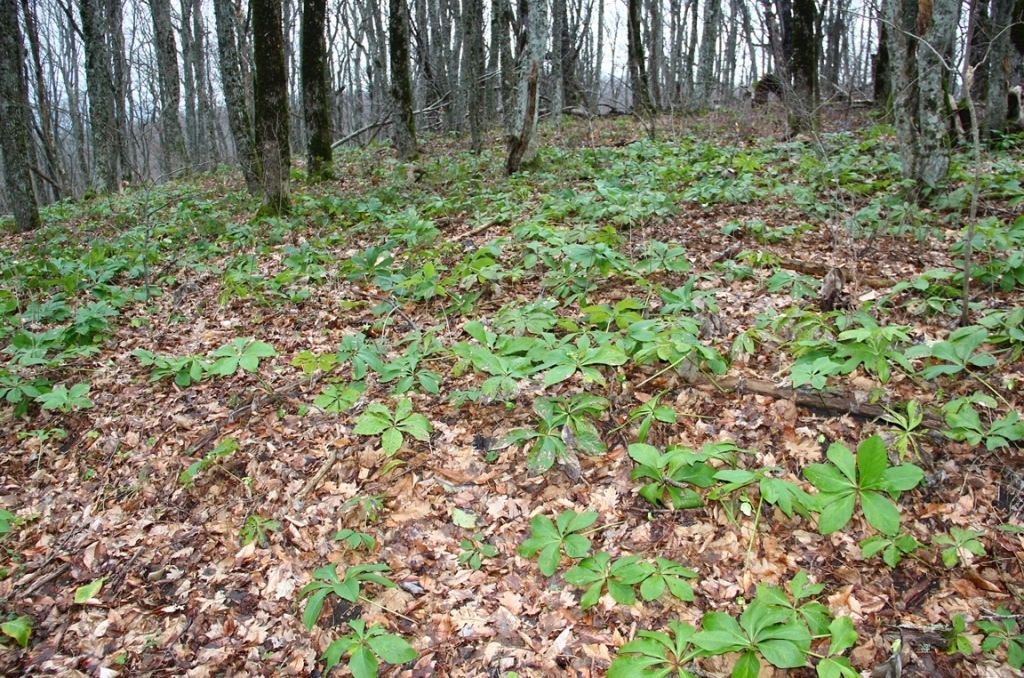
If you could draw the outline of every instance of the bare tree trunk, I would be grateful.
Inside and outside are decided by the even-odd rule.
[[[552,38],[551,61],[551,83],[552,87],[551,104],[553,120],[556,125],[560,124],[565,103],[564,79],[564,51],[562,43],[567,21],[566,0],[552,0],[552,13],[551,22]]]
[[[61,162],[53,130],[56,124],[47,91],[47,83],[43,72],[40,43],[34,13],[27,0],[20,0],[32,59],[32,65],[35,82],[36,103],[38,110],[40,138],[47,161],[47,168],[54,183],[53,199],[60,200],[70,189],[66,170]]]
[[[192,31],[194,55],[193,64],[197,99],[199,129],[203,143],[207,150],[206,155],[206,161],[215,163],[219,160],[215,121],[211,95],[212,91],[208,78],[208,72],[206,62],[206,36],[204,15],[202,11],[202,0],[195,0],[194,10],[192,16]]]
[[[389,0],[389,54],[391,69],[391,91],[393,114],[394,143],[398,157],[405,161],[414,159],[419,153],[416,135],[412,82],[410,68],[408,11],[407,0]]]
[[[214,0],[215,16],[217,31],[220,71],[226,106],[229,126],[239,163],[243,172],[248,192],[252,195],[256,194],[260,189],[259,177],[260,173],[254,150],[253,130],[246,99],[239,59],[239,52],[237,43],[236,14],[231,0]]]
[[[694,68],[695,70],[698,39],[698,0],[687,0],[687,11],[690,12],[690,33],[684,65],[684,71],[685,75],[682,90],[685,99],[692,99],[695,89]]]
[[[536,142],[535,135],[539,112],[539,77],[546,51],[547,26],[546,7],[546,0],[525,0],[527,31],[526,41],[520,61],[520,97],[516,123],[516,133],[508,138],[508,154],[506,162],[506,170],[509,175],[517,173],[522,165],[531,163],[536,154]]]
[[[115,115],[114,137],[118,160],[117,164],[121,181],[130,181],[139,176],[129,155],[128,140],[128,98],[130,94],[130,71],[125,52],[123,21],[121,10],[121,0],[103,0],[106,16],[106,39],[108,43],[111,62],[112,87]]]
[[[627,13],[627,31],[628,43],[627,48],[629,79],[632,96],[632,105],[635,110],[643,112],[653,110],[648,77],[645,62],[644,48],[642,42],[642,0],[628,0]]]
[[[255,57],[256,146],[258,150],[262,169],[263,213],[270,215],[282,214],[289,209],[289,180],[290,158],[288,107],[288,88],[282,29],[281,0],[252,0],[253,30]]]
[[[110,192],[117,192],[120,187],[118,140],[110,59],[106,38],[106,19],[101,0],[79,0],[83,37],[86,55],[86,75],[89,100],[90,122],[95,170],[94,174],[102,183],[92,183],[92,187]]]
[[[984,114],[979,122],[986,137],[993,132],[1005,132],[1007,128],[1007,96],[1012,76],[1010,65],[1010,26],[1013,14],[1013,0],[990,0],[990,23],[992,36],[990,40],[988,57],[985,65],[988,72],[987,91],[984,98],[985,102]]]
[[[300,64],[303,96],[303,107],[304,119],[307,130],[307,168],[309,178],[314,181],[333,177],[332,139],[326,65],[327,55],[325,27],[326,15],[326,0],[303,0],[301,48]]]
[[[492,42],[492,49],[497,51],[499,62],[499,83],[500,105],[502,113],[502,124],[507,136],[515,133],[516,104],[517,100],[516,87],[515,61],[512,50],[510,31],[514,24],[510,0],[492,0],[493,21],[497,22],[497,26],[492,26],[492,34],[495,38]]]
[[[486,101],[487,101],[483,70],[485,62],[483,27],[483,0],[464,0],[463,11],[463,70],[462,74],[463,86],[467,93],[467,112],[473,150],[478,153],[482,151]]]
[[[180,85],[177,56],[177,50],[174,39],[169,0],[150,0],[151,11],[154,31],[154,48],[157,60],[161,110],[160,118],[164,153],[167,168],[172,174],[187,166],[188,162],[184,138],[179,118],[180,96]]]
[[[3,152],[5,185],[12,204],[16,231],[25,232],[35,229],[40,223],[30,170],[30,128],[31,112],[23,68],[24,58],[22,38],[18,18],[17,0],[0,0],[0,146]]]
[[[793,0],[792,31],[792,41],[793,47],[790,68],[793,78],[794,98],[789,104],[789,132],[791,136],[814,129],[814,113],[817,104],[818,72],[818,53],[819,41],[816,32],[817,17],[814,0]]]
[[[917,0],[890,0],[888,8],[889,34],[889,49],[893,75],[894,115],[904,177],[914,180],[919,195],[944,181],[949,169],[948,105],[947,101],[948,67],[944,60],[951,50],[956,33],[960,3],[956,0],[936,0],[930,5],[918,4]]]
[[[704,19],[700,47],[694,102],[697,108],[702,109],[706,107],[711,99],[715,88],[714,73],[714,59],[717,52],[716,48],[719,28],[721,21],[721,0],[707,0],[704,11]]]
[[[663,59],[664,41],[664,30],[661,6],[661,0],[649,0],[648,6],[649,26],[649,38],[647,47],[648,59],[648,68],[647,73],[648,77],[649,95],[653,106],[657,111],[663,107],[662,94],[662,79],[664,75]]]

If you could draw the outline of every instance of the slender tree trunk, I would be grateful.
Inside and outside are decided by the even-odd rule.
[[[246,98],[237,45],[236,14],[231,0],[214,0],[214,4],[221,79],[227,112],[228,122],[238,160],[244,176],[248,192],[254,196],[259,190],[260,186],[259,177],[260,173],[254,150],[253,129]]]
[[[30,171],[30,145],[31,113],[23,68],[24,60],[23,45],[18,16],[17,0],[0,0],[0,146],[3,152],[5,185],[12,204],[16,231],[24,232],[38,228],[40,221]]]
[[[118,176],[123,181],[132,181],[137,175],[129,151],[129,136],[128,131],[130,84],[131,71],[127,62],[124,40],[123,19],[121,9],[121,0],[103,0],[106,17],[106,39],[108,43],[111,62],[111,85],[113,96],[115,115],[114,138],[116,145]]]
[[[282,29],[281,0],[252,0],[252,13],[255,60],[256,146],[258,150],[262,169],[263,214],[276,215],[286,212],[289,207],[289,180],[290,158],[288,107],[288,86]]]
[[[467,95],[467,112],[473,150],[478,153],[482,150],[486,103],[487,99],[483,72],[485,61],[483,28],[483,0],[464,0],[463,11],[463,71],[462,76]]]
[[[95,170],[94,175],[100,180],[100,184],[92,183],[93,187],[110,192],[117,192],[120,187],[118,140],[110,59],[106,38],[106,19],[101,0],[79,0],[79,5],[86,58],[85,68],[89,101],[90,122]]]
[[[177,50],[174,39],[169,0],[150,0],[151,11],[154,31],[154,45],[157,61],[161,111],[160,117],[164,155],[169,172],[176,172],[187,166],[188,162],[184,138],[179,118],[180,96],[180,85],[177,56]]]
[[[408,11],[407,0],[389,0],[389,55],[391,70],[391,92],[393,111],[394,142],[398,157],[405,161],[413,159],[419,154],[415,126],[413,92],[410,68]]]
[[[526,44],[520,60],[520,92],[519,107],[516,120],[516,133],[509,137],[506,170],[509,175],[517,173],[523,165],[531,163],[536,154],[536,142],[535,135],[539,113],[540,94],[539,87],[540,72],[546,52],[547,25],[546,0],[525,0],[527,29]]]
[[[645,62],[644,48],[642,42],[642,0],[628,0],[627,11],[627,50],[629,77],[632,96],[632,105],[635,110],[643,112],[653,110],[648,77]]]
[[[692,99],[696,89],[695,85],[694,72],[696,61],[698,38],[698,0],[687,0],[687,10],[690,14],[690,32],[686,56],[684,63],[684,71],[683,94],[685,99]]]
[[[661,0],[649,0],[648,11],[650,30],[648,45],[648,77],[649,93],[653,107],[660,110],[663,104],[662,95],[662,81],[664,74],[663,61],[664,39],[664,31],[661,7]]]
[[[1013,10],[1013,0],[990,0],[990,23],[992,35],[989,45],[989,52],[986,64],[988,75],[984,114],[980,122],[983,133],[987,136],[994,132],[1005,132],[1007,128],[1007,95],[1012,76],[1010,65],[1010,26]]]
[[[301,48],[301,71],[304,118],[307,130],[307,169],[311,181],[333,177],[330,114],[330,104],[328,95],[327,56],[325,27],[326,15],[326,0],[303,0]]]
[[[890,38],[889,49],[893,72],[894,116],[904,176],[914,181],[919,196],[927,189],[933,189],[946,179],[949,167],[948,106],[947,100],[948,68],[943,59],[951,51],[957,28],[960,4],[957,0],[936,0],[930,5],[920,4],[915,0],[892,0],[889,5]]]
[[[789,132],[791,136],[814,129],[814,113],[817,103],[818,77],[818,49],[819,41],[816,32],[817,18],[814,0],[793,0],[792,37],[793,50],[790,67],[793,79],[794,96],[789,108]]]
[[[68,193],[70,188],[66,170],[60,159],[53,129],[55,125],[53,111],[47,91],[47,80],[44,75],[42,63],[40,43],[34,11],[27,0],[20,1],[32,58],[32,67],[36,85],[35,90],[39,122],[40,138],[47,161],[47,168],[54,183],[53,190],[53,199],[58,200]]]
[[[195,0],[194,10],[192,16],[192,30],[194,57],[192,61],[196,91],[199,129],[203,144],[206,149],[206,161],[216,163],[219,159],[213,105],[206,61],[206,35],[204,15],[202,9],[202,0]]]
[[[714,70],[714,63],[719,28],[721,21],[721,0],[707,0],[704,9],[704,19],[700,47],[694,102],[698,109],[707,108],[715,89]]]

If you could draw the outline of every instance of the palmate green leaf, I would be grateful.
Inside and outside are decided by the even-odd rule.
[[[892,501],[880,493],[873,491],[866,491],[861,493],[861,503],[865,518],[870,525],[886,536],[893,537],[898,533],[900,519],[898,509]]]
[[[781,624],[792,617],[792,610],[770,605],[757,596],[746,608],[740,616],[740,626],[754,643],[767,636],[766,629]],[[783,597],[788,607],[789,601]]]
[[[849,449],[840,443],[832,443],[829,447],[826,453],[827,457],[843,475],[852,483],[856,482],[855,460],[853,455]]]
[[[707,612],[702,619],[702,625],[703,631],[694,634],[692,641],[696,646],[712,654],[722,654],[728,652],[739,651],[750,647],[750,641],[741,629],[738,622],[730,615],[720,612]]]
[[[827,657],[819,662],[816,667],[818,678],[860,678],[861,674],[850,665],[849,660],[844,657]]]
[[[857,642],[858,635],[853,626],[853,622],[851,618],[847,616],[837,617],[829,624],[829,632],[831,637],[828,655],[838,655],[850,648]]]
[[[598,430],[595,424],[588,419],[580,419],[575,422],[576,449],[589,456],[595,456],[603,454],[607,451],[607,447],[601,438]]]
[[[358,641],[353,634],[349,634],[331,642],[320,657],[325,661],[324,674],[328,674],[333,668],[340,664],[342,658],[356,647],[358,646]]]
[[[326,597],[330,592],[330,587],[320,587],[308,598],[302,615],[303,623],[307,631],[312,629],[315,625],[321,613]],[[302,590],[307,591],[309,585]]]
[[[549,387],[567,379],[573,375],[577,370],[576,364],[561,364],[553,367],[544,375],[544,383],[545,387]]]
[[[740,658],[734,666],[730,676],[732,678],[757,678],[760,672],[760,662],[755,652],[751,651],[746,651]]]
[[[657,448],[645,443],[633,443],[628,446],[628,453],[631,458],[640,465],[645,466],[651,469],[660,469],[668,462],[668,455],[661,454]]]
[[[414,660],[418,655],[415,649],[404,639],[396,635],[387,633],[371,636],[367,642],[371,649],[384,661],[393,665],[399,665]],[[375,625],[370,629],[371,633],[379,625]]]
[[[859,485],[861,489],[878,489],[884,472],[888,466],[888,457],[885,449],[885,445],[880,436],[876,435],[871,436],[862,442],[858,448],[856,462],[859,475]]]
[[[385,406],[378,403],[370,403],[357,420],[353,432],[359,435],[378,435],[392,426],[393,424],[390,411]]]
[[[627,657],[619,656],[613,660],[606,674],[606,678],[664,678],[672,673],[671,667],[666,666],[667,660],[662,657],[634,654]],[[683,677],[692,678],[692,674],[680,669],[677,675]]]
[[[352,653],[348,665],[353,674],[353,678],[377,678],[378,674],[379,663],[375,655],[369,648],[364,645],[359,645]]]
[[[823,508],[819,516],[818,529],[820,534],[827,535],[842,529],[851,520],[856,502],[855,494],[851,490],[848,494],[840,495],[827,495],[823,492],[820,499],[820,504]]]
[[[381,433],[381,445],[384,452],[389,456],[396,454],[402,445],[403,439],[402,433],[396,428],[390,428]]]
[[[758,650],[767,661],[777,667],[782,668],[795,668],[803,666],[806,662],[811,643],[811,636],[806,626],[795,619],[785,624],[769,627],[762,632],[759,639],[755,640],[755,644]]]
[[[924,471],[917,466],[911,463],[905,463],[885,469],[879,488],[897,496],[899,492],[910,490],[918,486],[924,480]]]
[[[591,546],[591,541],[587,538],[578,534],[570,534],[565,537],[564,542],[564,548],[565,552],[568,557],[576,559],[585,557],[589,551]]]
[[[855,481],[844,476],[833,464],[811,464],[804,468],[803,475],[823,494],[844,494],[853,491],[856,486]]]
[[[581,513],[577,513],[572,510],[565,510],[556,519],[559,530],[563,535],[572,532],[578,532],[588,528],[596,522],[599,514],[595,511],[586,511]]]

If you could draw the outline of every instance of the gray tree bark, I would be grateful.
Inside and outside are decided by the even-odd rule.
[[[642,0],[628,0],[627,11],[627,51],[629,79],[632,96],[632,105],[635,110],[644,112],[653,110],[654,106],[651,96],[643,44],[642,39]]]
[[[18,17],[17,0],[0,0],[0,146],[3,150],[5,183],[8,195],[12,203],[16,230],[21,233],[38,228],[40,221],[30,171],[30,144],[31,112],[23,68],[25,57]]]
[[[172,173],[179,171],[188,165],[188,161],[184,138],[179,118],[180,96],[180,84],[177,55],[177,50],[174,39],[169,0],[150,0],[150,4],[154,33],[154,49],[157,61],[160,95],[162,144],[167,168]]]
[[[714,65],[719,28],[721,23],[721,0],[706,0],[704,11],[704,18],[701,37],[697,70],[694,104],[699,110],[707,107],[715,89],[714,70]]]
[[[214,0],[214,4],[221,79],[230,130],[239,164],[243,172],[248,192],[254,196],[260,189],[259,168],[254,149],[253,128],[246,99],[237,41],[236,14],[231,0]]]
[[[418,154],[415,123],[413,94],[409,56],[409,41],[408,8],[405,0],[389,0],[389,55],[391,70],[391,94],[393,105],[393,119],[394,143],[398,157],[404,161],[414,159]]]
[[[536,155],[536,142],[535,135],[539,114],[540,94],[539,79],[546,52],[547,27],[546,0],[525,0],[526,18],[527,31],[525,49],[523,49],[519,67],[519,103],[515,124],[515,133],[508,138],[508,153],[506,161],[506,170],[509,175],[517,173],[523,165],[531,163]]]
[[[86,58],[85,67],[89,105],[91,137],[95,171],[90,185],[99,191],[116,192],[120,189],[120,168],[119,137],[117,128],[111,63],[106,36],[106,15],[102,0],[78,0]]]
[[[919,196],[927,189],[934,189],[946,179],[949,167],[948,106],[947,99],[949,72],[944,56],[951,53],[958,23],[960,4],[959,0],[936,0],[930,5],[913,0],[889,0],[886,10],[889,23],[889,50],[892,67],[893,110],[904,177],[914,180]]]
[[[307,133],[307,168],[310,179],[317,180],[333,177],[333,161],[327,71],[327,54],[325,28],[326,12],[326,0],[303,0],[303,9],[301,25],[301,52],[300,63],[303,98],[303,110]]]
[[[483,144],[484,122],[487,116],[485,110],[487,100],[484,77],[485,56],[483,30],[483,0],[464,0],[463,13],[463,57],[462,80],[466,93],[467,113],[473,150],[478,153],[482,150]]]
[[[289,210],[289,178],[290,164],[288,88],[282,28],[281,0],[251,0],[255,62],[256,145],[262,169],[263,215],[278,215]]]

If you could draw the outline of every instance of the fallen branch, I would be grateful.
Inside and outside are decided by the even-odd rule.
[[[883,417],[889,413],[880,406],[867,403],[860,403],[853,395],[830,391],[812,391],[777,386],[772,382],[750,379],[746,379],[742,378],[728,378],[712,382],[715,387],[725,391],[733,391],[737,393],[749,392],[782,400],[790,400],[803,407],[833,413],[844,413],[859,417],[873,419]],[[933,430],[944,430],[946,426],[942,420],[929,413],[925,413],[921,426]]]
[[[295,499],[301,499],[319,484],[327,474],[338,458],[338,450],[336,446],[332,446],[331,451],[318,470],[304,485],[295,496]]]

